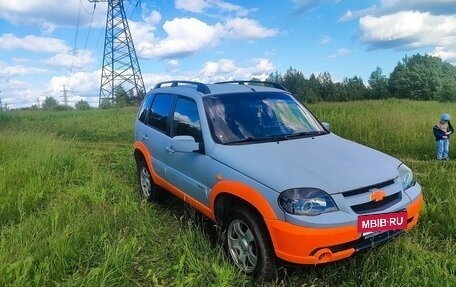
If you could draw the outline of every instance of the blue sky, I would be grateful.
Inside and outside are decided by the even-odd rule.
[[[283,74],[291,67],[303,72],[305,76],[329,72],[333,81],[341,81],[347,77],[360,76],[366,85],[370,74],[379,66],[387,77],[404,56],[418,53],[438,56],[449,63],[456,64],[456,0],[384,0],[380,1],[330,0],[235,1],[213,0],[125,0],[124,5],[145,85],[147,90],[160,81],[174,79],[193,80],[207,82],[237,79],[264,78],[276,71]],[[97,107],[103,55],[107,2],[100,2],[95,5],[87,0],[0,0],[0,99],[11,109],[30,106],[41,102],[50,95],[63,104],[63,89],[67,90],[69,105],[83,99]]]

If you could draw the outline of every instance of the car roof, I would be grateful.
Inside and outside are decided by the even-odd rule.
[[[258,92],[287,91],[284,87],[276,83],[271,82],[253,81],[235,81],[219,82],[211,84],[206,84],[193,81],[183,81],[177,80],[175,81],[171,81],[161,82],[155,85],[155,87],[150,91],[154,92],[185,93],[192,91],[200,92],[199,93],[201,97],[220,94],[250,92]]]

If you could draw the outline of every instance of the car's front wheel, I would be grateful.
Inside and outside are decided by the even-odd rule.
[[[244,272],[251,275],[258,280],[268,282],[277,279],[277,273],[275,256],[270,238],[263,220],[259,214],[245,206],[236,206],[229,211],[223,223],[223,233],[226,252],[238,268]]]
[[[139,186],[139,192],[141,196],[148,201],[155,202],[160,201],[163,197],[162,192],[154,182],[151,175],[146,163],[144,159],[140,159],[137,163],[138,176]]]

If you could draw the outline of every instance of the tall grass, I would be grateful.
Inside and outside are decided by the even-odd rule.
[[[239,273],[218,248],[214,238],[214,226],[178,200],[171,198],[159,205],[142,202],[136,193],[136,173],[132,155],[132,132],[136,109],[114,110],[67,111],[55,112],[31,111],[0,113],[0,286],[251,286],[256,284],[247,276]],[[389,100],[345,103],[318,103],[310,107],[319,118],[330,123],[335,133],[396,156],[412,167],[422,187],[426,202],[418,226],[410,232],[390,243],[357,255],[350,259],[326,265],[295,268],[288,268],[286,278],[265,286],[456,286],[456,173],[456,161],[440,162],[434,160],[435,144],[431,129],[443,111],[456,116],[456,104]],[[451,149],[450,157],[456,158],[455,149]]]

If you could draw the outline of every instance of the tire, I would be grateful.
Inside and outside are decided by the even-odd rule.
[[[163,198],[163,193],[160,189],[154,182],[152,178],[148,167],[144,159],[139,159],[137,162],[138,179],[139,185],[139,193],[142,198],[150,202],[160,202]]]
[[[272,243],[269,236],[267,229],[261,216],[247,207],[243,206],[236,206],[229,211],[223,224],[223,237],[225,249],[228,256],[240,270],[252,276],[257,280],[261,282],[269,282],[277,279],[277,272],[275,256]]]

